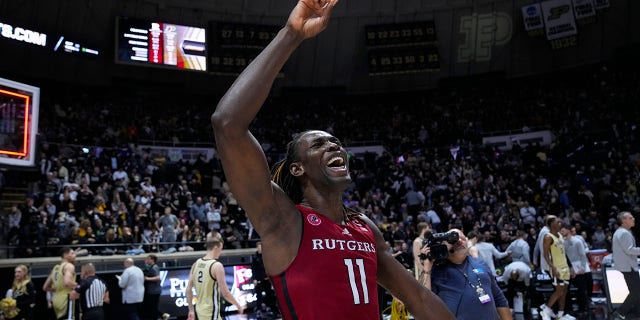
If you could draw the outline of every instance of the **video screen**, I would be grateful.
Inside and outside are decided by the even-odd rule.
[[[37,132],[39,107],[39,88],[6,79],[0,78],[0,164],[19,166],[25,167],[34,165],[35,159],[35,137]]]
[[[616,308],[620,306],[624,301],[629,293],[623,274],[619,271],[611,267],[605,267],[605,276],[604,278],[606,286],[606,290],[607,298],[612,308]]]
[[[116,62],[136,64],[202,71],[206,71],[206,33],[204,28],[180,25],[163,22],[155,22],[144,20],[125,18],[118,18],[116,32]]]
[[[159,302],[159,309],[172,315],[178,317],[184,317],[188,315],[188,306],[186,296],[186,289],[188,281],[190,269],[179,269],[177,270],[161,270],[160,274],[162,291]],[[249,265],[237,265],[235,266],[225,266],[226,283],[232,293],[237,301],[244,306],[248,306],[256,300],[252,278],[252,271]],[[227,303],[224,310],[225,313],[237,312],[237,309],[233,304]],[[194,290],[193,295],[197,298]]]

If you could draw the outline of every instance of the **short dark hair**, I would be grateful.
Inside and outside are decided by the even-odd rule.
[[[545,224],[546,226],[550,226],[552,222],[553,223],[556,219],[557,221],[557,217],[553,215],[548,215],[545,219]]]
[[[157,256],[154,254],[149,254],[148,257],[149,259],[153,260],[154,263],[158,262],[157,261]]]
[[[69,247],[63,247],[60,251],[60,255],[62,258],[71,251],[73,251],[73,248]]]

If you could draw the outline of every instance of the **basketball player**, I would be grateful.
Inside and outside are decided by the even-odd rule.
[[[347,153],[337,138],[324,131],[304,131],[288,144],[286,158],[274,167],[272,183],[267,161],[260,144],[249,130],[249,126],[261,108],[277,75],[296,48],[306,39],[314,37],[326,28],[332,11],[338,0],[299,0],[290,15],[286,24],[264,50],[249,64],[220,101],[212,117],[216,144],[231,191],[247,214],[262,241],[265,270],[270,277],[277,294],[283,319],[379,319],[377,284],[381,285],[406,305],[416,320],[455,318],[438,297],[418,283],[390,253],[381,233],[374,223],[364,215],[343,206],[342,194],[352,181],[349,171]]]
[[[554,291],[547,302],[541,306],[541,316],[543,320],[549,320],[552,318],[556,318],[560,320],[575,320],[575,317],[564,313],[565,308],[566,296],[568,292],[571,273],[565,252],[564,239],[560,233],[562,225],[562,221],[553,215],[547,215],[545,222],[546,226],[549,228],[549,232],[544,236],[543,243],[543,258],[546,262],[548,266],[548,271],[551,276],[554,287]],[[552,307],[557,302],[558,304],[558,312],[557,317],[553,312]]]
[[[43,290],[53,292],[53,308],[57,319],[71,320],[76,319],[75,304],[70,295],[71,291],[75,289],[76,285],[76,278],[74,262],[75,262],[76,254],[72,248],[66,247],[61,250],[61,255],[62,261],[54,267],[43,285]]]
[[[188,316],[188,320],[201,319],[222,319],[220,315],[221,311],[221,297],[236,306],[239,314],[243,313],[244,307],[238,303],[227,287],[224,268],[223,264],[218,259],[222,251],[223,243],[221,238],[215,237],[206,239],[206,248],[207,252],[203,258],[199,258],[192,266],[186,290],[186,295],[189,311]],[[194,311],[192,287],[195,287],[197,298]]]

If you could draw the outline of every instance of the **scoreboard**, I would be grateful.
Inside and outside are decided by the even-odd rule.
[[[381,75],[411,73],[431,71],[438,71],[440,66],[435,27],[434,21],[413,22],[392,24],[369,25],[365,27],[366,41],[368,56],[369,75]]]
[[[425,21],[423,22],[391,24],[371,25],[365,27],[366,37],[366,45],[369,47],[402,46],[412,45],[435,44],[437,40],[435,29],[434,21]]]
[[[212,22],[210,26],[211,36],[210,42],[212,47],[227,48],[245,48],[262,49],[267,46],[280,30],[280,26],[270,25],[249,24],[222,22]]]
[[[389,48],[371,49],[368,54],[369,58],[369,75],[375,75],[396,74],[420,72],[430,70],[439,70],[439,57],[436,45],[428,45],[405,48],[404,47],[388,49]]]
[[[210,22],[210,35],[209,40],[210,46],[208,55],[210,72],[217,74],[234,75],[241,73],[250,62],[274,39],[281,27],[276,25],[268,25],[237,23],[222,22]]]
[[[123,18],[118,18],[116,36],[116,62],[132,64],[143,64],[151,66],[158,66],[172,68],[202,71],[206,71],[206,34],[204,28],[180,25],[157,21]]]

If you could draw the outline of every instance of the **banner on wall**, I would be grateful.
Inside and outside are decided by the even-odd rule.
[[[574,15],[571,0],[549,0],[541,3],[545,28],[548,40],[553,40],[573,36],[577,34],[577,29]]]
[[[576,20],[584,19],[592,17],[596,15],[596,10],[594,5],[593,0],[573,0],[573,7]]]
[[[544,28],[542,13],[541,7],[539,3],[528,5],[522,7],[522,12],[525,30],[529,32]]]

